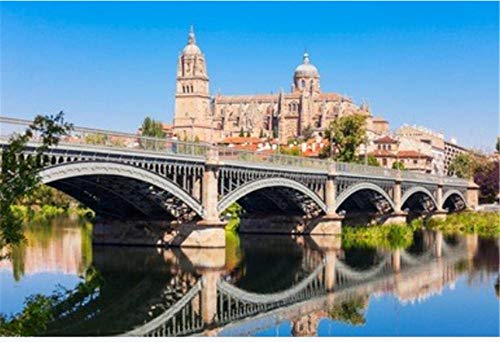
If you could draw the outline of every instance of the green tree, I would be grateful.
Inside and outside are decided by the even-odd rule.
[[[325,137],[329,142],[333,143],[334,157],[335,160],[345,162],[354,162],[356,159],[356,150],[365,141],[366,130],[365,126],[366,116],[358,113],[354,113],[356,114],[337,117],[330,123],[328,128],[325,131]],[[331,157],[331,148],[328,143],[319,154],[321,158]]]
[[[290,147],[280,147],[280,154],[282,154],[294,156],[300,156],[300,148],[297,146],[294,146]]]
[[[379,167],[380,165],[377,159],[373,156],[368,156],[367,161],[367,165]],[[363,154],[362,156],[358,156],[358,158],[354,161],[359,164],[364,164],[365,162],[365,158]]]
[[[469,154],[464,153],[460,153],[454,158],[450,164],[448,174],[451,175],[455,175],[461,178],[468,178],[472,177],[477,166],[477,164],[473,157]]]
[[[106,134],[98,133],[94,133],[96,134],[89,134],[85,136],[85,140],[86,144],[99,145],[105,145],[108,138]]]
[[[144,136],[159,138],[165,138],[166,134],[164,130],[161,122],[153,119],[150,117],[146,117],[143,122],[141,128],[141,135]]]
[[[162,123],[153,119],[149,117],[146,117],[143,122],[141,128],[141,135],[146,137],[157,138],[165,138],[166,134],[163,130]],[[157,141],[145,139],[141,139],[140,144],[143,148],[148,149],[156,149],[160,147]]]
[[[394,162],[392,166],[392,169],[399,170],[405,170],[406,168],[403,162],[398,160],[399,161]]]
[[[497,137],[496,146],[496,151],[499,152],[500,152],[500,136]]]
[[[244,137],[245,133],[243,129],[243,127],[240,128],[239,137]]]
[[[55,115],[36,116],[33,122],[23,134],[17,134],[10,138],[8,146],[1,151],[2,155],[0,177],[0,246],[6,246],[19,243],[25,238],[22,232],[22,218],[16,217],[12,209],[13,205],[22,197],[29,197],[35,190],[39,184],[39,172],[43,167],[43,158],[51,147],[58,144],[61,138],[66,135],[72,130],[73,126],[64,120],[64,114],[62,111]],[[25,149],[27,143],[33,137],[36,132],[42,143],[36,148],[34,156],[26,158],[18,158]]]
[[[249,138],[251,135],[250,131],[247,131],[246,133],[246,137]]]
[[[264,133],[262,128],[260,129],[259,138],[264,138]]]

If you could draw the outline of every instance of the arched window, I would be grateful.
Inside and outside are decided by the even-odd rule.
[[[301,83],[301,87],[304,88],[306,87],[306,83],[305,80],[302,80]]]
[[[190,88],[190,92],[193,93],[194,92],[193,88],[194,90],[193,85],[191,85]]]

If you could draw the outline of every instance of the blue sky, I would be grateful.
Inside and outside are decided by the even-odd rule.
[[[227,3],[130,3],[9,3],[1,2],[1,115],[28,118],[40,113],[66,112],[69,120],[76,124],[111,129],[133,131],[147,114],[170,123],[173,117],[176,64],[178,54],[186,43],[189,26],[194,25],[199,45],[206,56],[212,93],[237,94],[276,92],[281,88],[289,90],[294,69],[301,61],[302,54],[306,48],[321,74],[322,89],[349,95],[357,102],[367,101],[375,114],[388,118],[393,129],[404,123],[423,125],[458,139],[460,144],[492,150],[498,130],[498,53],[499,11],[497,2],[479,3],[396,3],[325,2],[311,3]]]

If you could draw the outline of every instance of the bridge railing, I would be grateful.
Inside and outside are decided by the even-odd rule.
[[[249,163],[273,165],[284,167],[296,167],[314,169],[327,171],[329,162],[325,160],[310,158],[299,157],[281,154],[273,153],[269,151],[248,151],[240,149],[227,147],[217,147],[218,151],[219,159],[223,161],[233,161],[245,163]]]
[[[158,138],[143,136],[136,134],[126,133],[108,130],[96,129],[75,126],[69,135],[63,137],[59,143],[62,146],[70,146],[103,147],[114,150],[140,150],[165,154],[196,156],[203,157],[207,155],[211,145],[204,143],[200,143],[180,141],[176,139]],[[4,117],[0,117],[1,131],[0,133],[3,140],[8,140],[14,133],[23,133],[33,121],[27,120],[15,119]],[[31,142],[39,142],[39,136],[34,135]]]
[[[211,144],[198,142],[188,142],[175,139],[147,137],[135,134],[106,130],[81,127],[76,126],[70,134],[62,139],[59,145],[68,146],[105,147],[112,150],[124,151],[129,150],[141,150],[160,154],[192,156],[206,158],[209,154],[209,150],[214,148]],[[270,151],[250,151],[222,146],[217,147],[219,160],[237,162],[243,164],[255,164],[312,169],[324,172],[328,170],[331,161],[314,158],[300,157],[274,153]],[[455,177],[447,177],[405,170],[399,171],[385,168],[353,163],[336,162],[336,172],[342,174],[381,177],[395,179],[399,172],[403,180],[438,183],[443,180],[444,185],[453,186],[467,186],[468,180]],[[0,117],[0,138],[7,141],[13,133],[23,132],[33,121],[4,117]],[[37,141],[36,135],[32,141]]]
[[[397,175],[397,170],[394,170],[385,168],[354,163],[336,162],[336,171],[339,173],[353,174],[366,175],[377,176],[389,178],[395,178]]]

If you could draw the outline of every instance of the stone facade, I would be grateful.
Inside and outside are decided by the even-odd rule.
[[[229,96],[218,94],[211,98],[205,57],[196,43],[193,31],[191,30],[187,44],[178,60],[177,81],[175,103],[174,134],[181,138],[190,140],[196,137],[203,141],[219,142],[227,137],[238,136],[241,132],[252,137],[277,137],[283,145],[290,138],[300,136],[308,126],[318,132],[322,132],[335,117],[359,112],[367,116],[368,129],[381,134],[388,130],[388,122],[381,118],[373,118],[366,104],[358,106],[348,97],[335,93],[326,93],[321,91],[319,71],[311,62],[308,53],[304,54],[302,63],[295,69],[291,91],[287,93],[281,91],[274,94],[261,94]]]
[[[394,163],[399,162],[403,163],[406,170],[417,171],[427,173],[432,173],[432,162],[433,158],[430,154],[426,154],[416,150],[408,149],[406,145],[402,144],[399,140],[386,136],[374,140],[373,145],[368,148],[368,155],[376,158],[380,166],[387,168],[392,168]]]
[[[397,135],[400,142],[400,148],[408,150],[414,150],[424,154],[432,156],[432,174],[444,175],[446,173],[445,158],[445,142],[443,134],[434,132],[424,127],[406,125],[402,125],[396,132]]]

